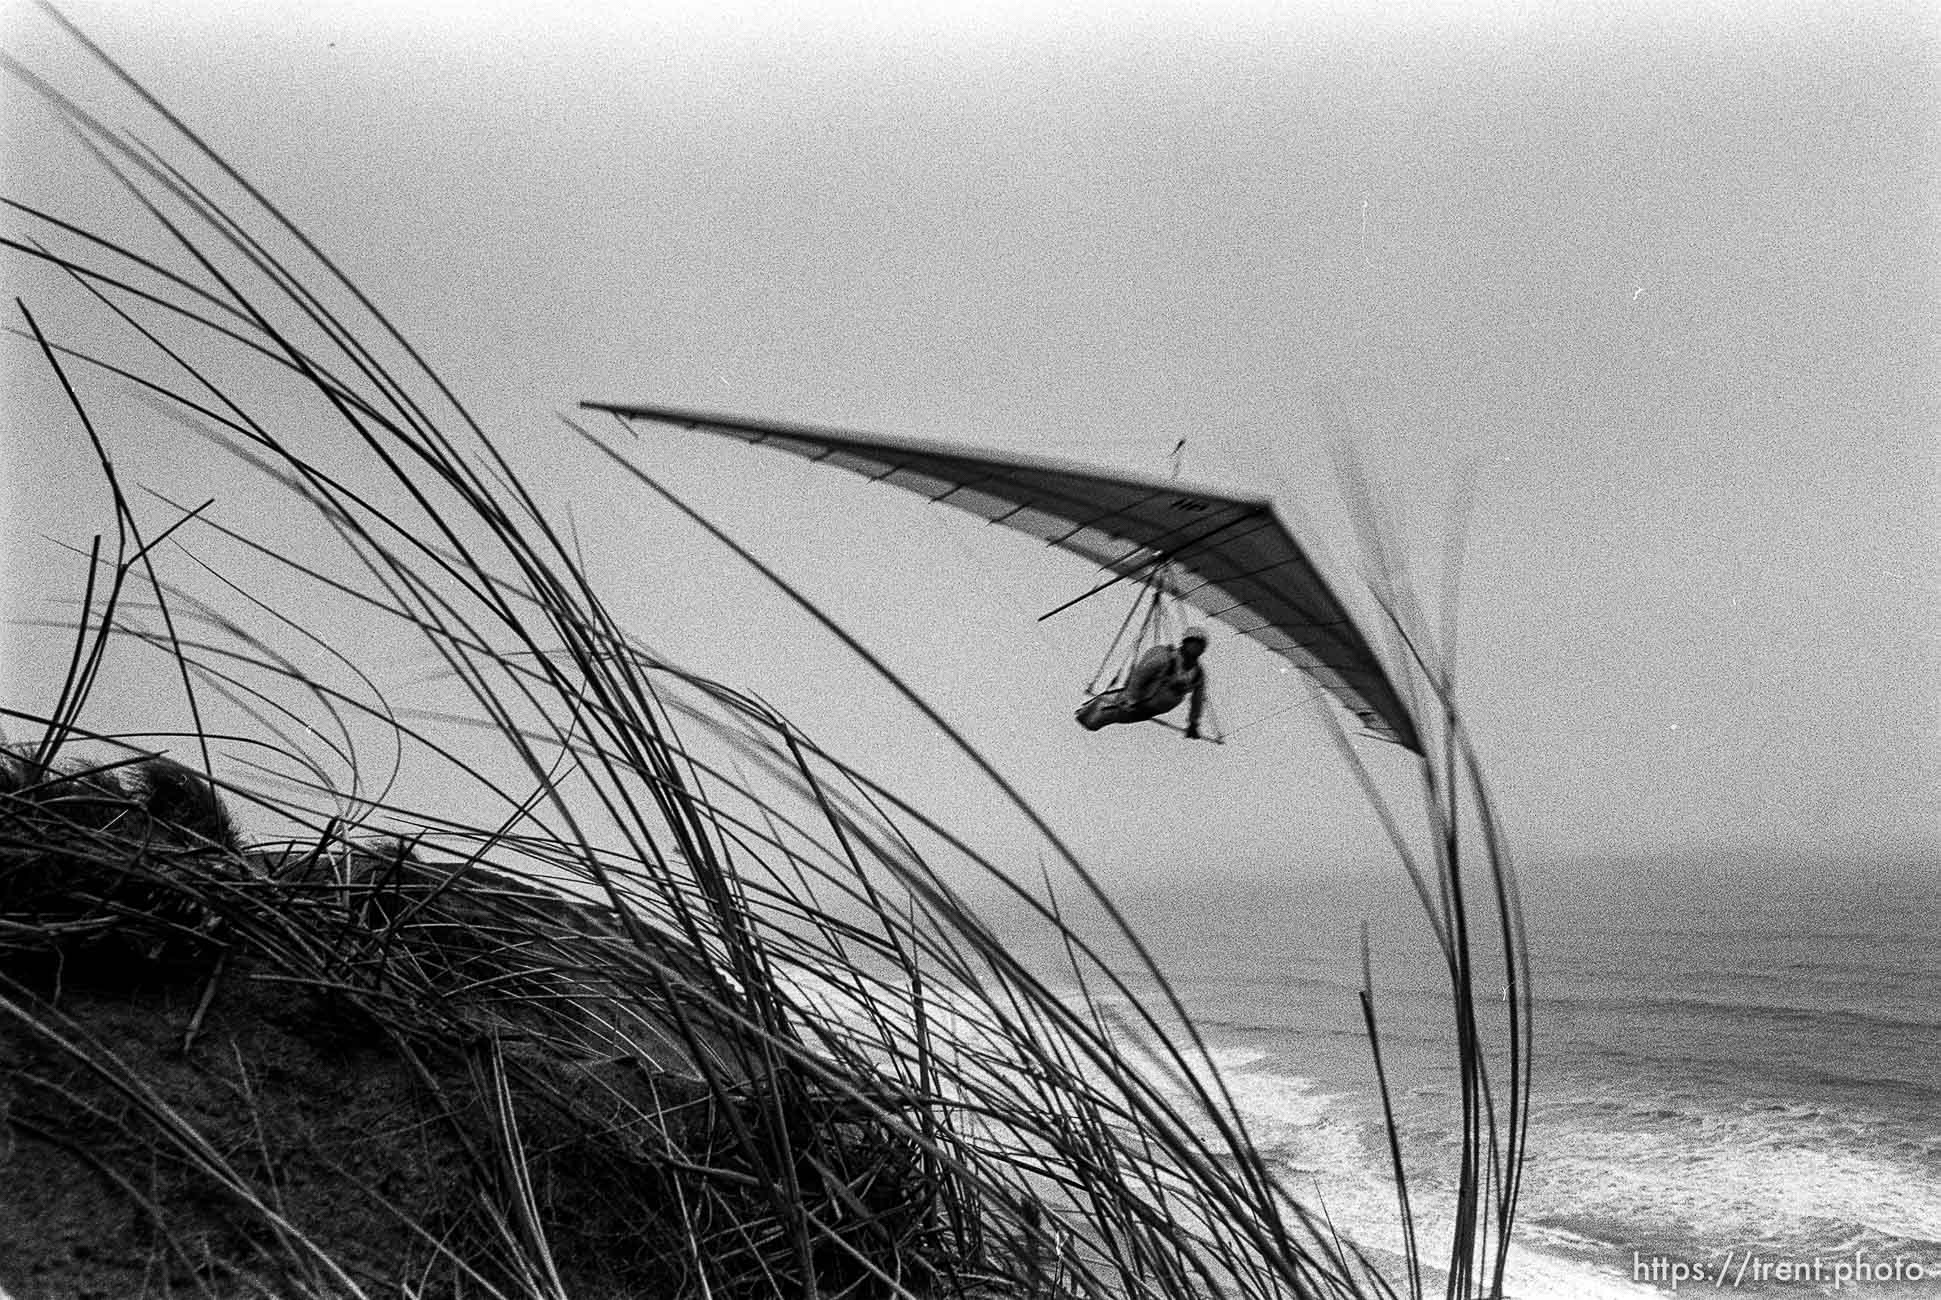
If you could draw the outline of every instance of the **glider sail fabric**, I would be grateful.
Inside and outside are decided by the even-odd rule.
[[[1208,615],[1290,661],[1336,698],[1375,735],[1420,752],[1419,734],[1380,662],[1345,610],[1264,497],[1244,497],[1026,457],[989,455],[941,445],[656,407],[586,402],[584,408],[723,435],[853,471],[873,481],[890,483],[1078,554],[1119,576],[1138,574],[1163,557],[1172,563],[1176,594]]]

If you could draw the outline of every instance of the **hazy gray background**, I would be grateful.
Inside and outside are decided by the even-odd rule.
[[[1834,863],[1941,855],[1936,452],[1936,22],[1926,5],[1488,5],[928,5],[891,20],[866,5],[74,4],[68,12],[339,257],[582,530],[627,624],[673,656],[763,692],[838,749],[1003,846],[1016,831],[953,758],[819,633],[690,527],[576,450],[551,415],[583,399],[647,400],[1054,454],[1159,474],[1183,435],[1187,478],[1273,494],[1348,586],[1356,555],[1327,448],[1345,438],[1393,498],[1417,576],[1435,593],[1449,507],[1475,481],[1462,606],[1462,692],[1518,846],[1535,862],[1706,854]],[[1123,607],[1034,621],[1089,583],[1085,566],[962,516],[775,454],[645,428],[632,453],[819,599],[967,728],[1100,866],[1150,877],[1211,860],[1274,870],[1379,858],[1375,832],[1294,681],[1249,643],[1216,641],[1212,665],[1233,744],[1191,747],[1154,727],[1084,735],[1068,717]],[[7,431],[7,610],[31,613],[61,563],[42,535],[80,539],[108,522],[84,461],[10,416]],[[59,206],[69,178],[36,162],[36,120],[9,85],[8,186]],[[54,77],[79,63],[30,7],[8,0],[8,49]],[[44,652],[15,639],[6,702],[51,695]],[[206,493],[249,520],[249,480],[218,467]]]

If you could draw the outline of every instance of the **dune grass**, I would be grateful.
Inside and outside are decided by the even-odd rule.
[[[1196,1029],[1092,874],[1011,786],[1002,786],[1045,834],[1054,869],[998,862],[822,747],[744,688],[665,661],[612,615],[570,531],[386,319],[285,216],[97,50],[143,105],[156,146],[102,122],[10,58],[9,74],[55,107],[100,171],[105,199],[93,214],[47,213],[10,200],[9,270],[25,283],[17,333],[70,399],[70,428],[11,430],[10,437],[89,439],[112,503],[112,532],[94,540],[78,605],[51,622],[71,638],[70,668],[45,707],[9,709],[0,784],[0,1001],[12,1159],[60,1153],[132,1231],[115,1260],[42,1257],[106,1285],[205,1296],[1414,1296],[1437,1268],[1452,1297],[1500,1293],[1524,1150],[1532,1029],[1515,882],[1476,758],[1422,616],[1395,590],[1383,594],[1400,673],[1422,702],[1421,830],[1340,737],[1429,913],[1447,970],[1462,1086],[1456,1229],[1447,1243],[1407,1230],[1407,1266],[1390,1278],[1287,1187],[1257,1150]],[[252,468],[260,486],[251,504],[171,501],[123,480],[115,447],[163,436]],[[1026,968],[957,887],[980,875],[1013,892],[1069,956],[1069,981]],[[332,629],[442,665],[436,684],[405,708]],[[135,662],[148,694],[172,699],[177,729],[117,730],[112,683]],[[1116,970],[1060,903],[1080,896],[1101,907],[1145,969]],[[1361,997],[1383,1090],[1373,971]],[[55,1274],[0,1278],[24,1300]],[[106,224],[113,211],[139,213],[143,232]],[[1398,1137],[1398,1213],[1411,1219]],[[247,845],[238,824],[276,828]]]

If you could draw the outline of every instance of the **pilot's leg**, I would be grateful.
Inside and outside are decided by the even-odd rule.
[[[1134,723],[1148,720],[1164,710],[1155,707],[1154,702],[1133,697],[1123,690],[1106,692],[1089,700],[1077,710],[1075,716],[1080,725],[1093,732],[1109,725]]]
[[[1079,724],[1089,731],[1096,731],[1106,726],[1131,720],[1125,716],[1128,704],[1122,691],[1109,691],[1085,701],[1075,713],[1075,717]]]

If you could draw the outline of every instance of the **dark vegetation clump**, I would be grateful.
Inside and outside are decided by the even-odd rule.
[[[400,842],[241,850],[221,801],[203,778],[167,760],[25,780],[33,759],[9,752],[0,804],[0,1049],[13,1142],[0,1192],[5,1281],[19,1296],[54,1295],[386,1293],[406,1279],[420,1295],[550,1294],[555,1281],[577,1296],[804,1294],[776,1191],[791,1186],[789,1210],[830,1223],[805,1260],[822,1294],[888,1295],[896,1278],[929,1294],[946,1275],[967,1284],[976,1262],[955,1247],[921,1150],[866,1104],[804,1077],[774,1078],[758,1090],[741,1070],[706,1079],[680,1068],[673,1023],[732,1062],[738,1030],[707,987],[712,975],[670,935],[632,944],[609,910],[469,864],[433,868]]]
[[[103,978],[137,979],[145,966],[191,960],[210,951],[201,911],[179,882],[177,864],[233,858],[239,847],[235,825],[210,784],[185,767],[160,756],[102,767],[49,763],[25,747],[0,748],[0,919],[0,952],[37,955],[44,961],[73,962]]]
[[[115,1297],[1325,1297],[1500,1294],[1528,1121],[1530,1002],[1512,874],[1470,744],[1418,613],[1378,591],[1426,749],[1401,798],[1426,809],[1426,829],[1408,832],[1344,735],[1339,749],[1367,788],[1430,918],[1448,977],[1460,1086],[1454,1204],[1432,1241],[1417,1235],[1400,1135],[1390,1126],[1403,1252],[1373,1261],[1262,1157],[1192,1020],[1085,866],[1008,784],[999,786],[1044,838],[1043,865],[1001,864],[823,749],[754,695],[666,660],[624,626],[601,592],[653,574],[602,562],[392,327],[298,228],[57,14],[137,123],[116,127],[8,58],[40,125],[15,128],[71,180],[102,180],[77,213],[11,203],[6,247],[23,341],[66,421],[7,433],[75,447],[98,466],[110,509],[50,627],[67,666],[4,707],[0,787],[0,1288],[19,1300]],[[971,878],[1005,891],[1038,933],[1001,937],[957,892]],[[569,424],[559,441],[656,488],[625,451]],[[1026,949],[1064,954],[1055,975],[1019,960]],[[129,464],[168,467],[162,482],[124,480]],[[1106,943],[1132,949],[1127,971],[1098,955]],[[1380,1048],[1371,977],[1361,1007]]]

